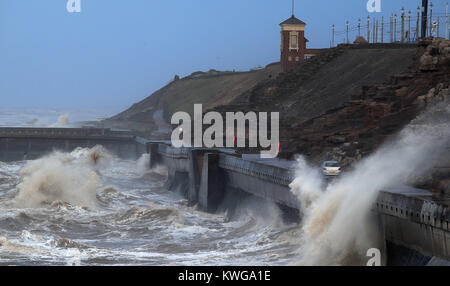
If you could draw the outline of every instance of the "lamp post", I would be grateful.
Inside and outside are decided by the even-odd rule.
[[[433,5],[431,2],[430,7],[430,26],[429,24],[430,28],[430,37],[433,37],[433,13],[432,15],[433,11]]]
[[[446,30],[445,35],[446,39],[449,39],[449,25],[448,10],[448,1],[446,4],[446,28],[445,32]]]
[[[428,0],[422,0],[422,17],[421,38],[425,38],[427,33],[427,23],[428,5]]]

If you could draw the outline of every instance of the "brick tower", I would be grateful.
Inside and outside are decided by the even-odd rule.
[[[306,23],[298,19],[293,15],[293,16],[280,24],[281,28],[281,62],[282,68],[284,72],[290,71],[297,68],[304,59],[307,41],[304,35]]]

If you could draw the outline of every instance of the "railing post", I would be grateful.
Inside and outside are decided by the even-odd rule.
[[[378,33],[379,29],[378,22],[378,18],[376,21],[376,43],[378,43],[379,39],[379,34]]]
[[[397,14],[394,14],[394,42],[398,41],[397,40]]]
[[[346,24],[346,44],[349,44],[349,21],[347,21]]]
[[[332,28],[332,47],[334,47],[335,43],[335,26],[333,23]]]
[[[446,39],[450,39],[449,36],[449,25],[448,10],[448,1],[446,4],[446,31],[445,35]]]
[[[390,43],[394,42],[393,41],[393,16],[391,13],[390,22]]]
[[[429,33],[430,37],[433,37],[433,33],[432,35],[433,29],[433,5],[434,4],[430,3],[430,23],[429,28],[430,26]]]
[[[441,17],[437,16],[437,38],[441,37],[440,36],[440,18]]]
[[[407,41],[410,42],[411,40],[411,12],[409,9],[408,14],[408,32]]]
[[[377,19],[373,18],[373,43],[376,43],[376,20]]]
[[[404,43],[405,37],[405,10],[406,9],[402,8],[401,13],[401,42]]]
[[[361,35],[361,19],[358,19],[358,37],[362,36]]]
[[[420,7],[418,7],[417,10],[417,14],[416,29],[416,40],[417,42],[420,37],[419,34],[420,36]]]

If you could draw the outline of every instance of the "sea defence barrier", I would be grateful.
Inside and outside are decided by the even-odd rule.
[[[232,202],[239,201],[241,196],[251,196],[270,201],[278,205],[289,218],[301,219],[300,203],[290,190],[289,185],[295,177],[295,167],[282,161],[259,160],[254,157],[236,154],[233,150],[198,148],[175,148],[167,141],[153,141],[137,137],[129,132],[94,128],[0,128],[0,161],[11,161],[38,158],[54,150],[70,152],[79,147],[90,147],[101,145],[122,158],[135,159],[144,154],[150,154],[148,163],[150,168],[162,165],[167,166],[169,178],[166,186],[171,190],[179,192],[185,196],[191,205],[197,205],[201,209],[208,212],[215,212],[224,208],[232,208]],[[450,265],[450,194],[435,194],[428,191],[409,187],[399,187],[381,191],[372,209],[378,216],[382,233],[385,239],[389,265]]]
[[[228,192],[241,193],[243,192],[276,203],[287,212],[298,213],[298,200],[290,191],[289,184],[294,180],[294,170],[263,164],[235,156],[231,150],[196,148],[174,148],[168,145],[162,144],[149,143],[150,157],[150,167],[152,168],[157,165],[163,165],[168,168],[170,189],[177,190],[184,194],[192,205],[198,204],[202,210],[213,212],[217,210],[224,200]]]
[[[380,222],[384,237],[387,244],[387,252],[389,255],[389,263],[392,265],[443,265],[450,266],[450,213],[449,209],[450,199],[450,194],[436,194],[425,190],[408,187],[398,187],[380,192],[374,209],[379,215]]]
[[[126,158],[135,158],[141,153],[146,152],[146,142],[139,141],[130,132],[124,131],[114,131],[109,129],[91,128],[21,128],[17,127],[7,128],[0,128],[0,161],[15,161],[27,159],[36,159],[55,150],[70,152],[79,147],[93,147],[96,145],[101,145],[121,157]]]
[[[149,141],[150,163],[151,168],[160,165],[167,166],[169,173],[170,189],[178,191],[185,195],[192,205],[197,204],[204,211],[213,212],[220,209],[221,205],[227,202],[226,197],[231,194],[236,195],[244,193],[276,203],[289,217],[296,216],[301,219],[300,203],[290,190],[289,185],[295,178],[295,172],[294,167],[262,160],[247,159],[243,156],[219,150],[196,148],[173,148],[167,143],[155,143]],[[376,214],[380,223],[380,228],[386,242],[387,260],[387,265],[450,265],[450,194],[435,194],[429,191],[410,187],[401,186],[380,191],[378,198],[372,209]]]

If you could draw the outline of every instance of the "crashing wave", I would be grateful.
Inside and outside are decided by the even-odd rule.
[[[92,209],[96,209],[96,192],[99,186],[100,181],[99,177],[94,168],[104,167],[108,165],[112,157],[112,155],[99,145],[93,148],[78,148],[71,153],[54,152],[49,155],[37,160],[28,162],[20,173],[21,177],[21,183],[17,186],[18,192],[15,198],[16,204],[20,207],[32,208],[55,204],[56,205],[61,202],[88,208]]]

